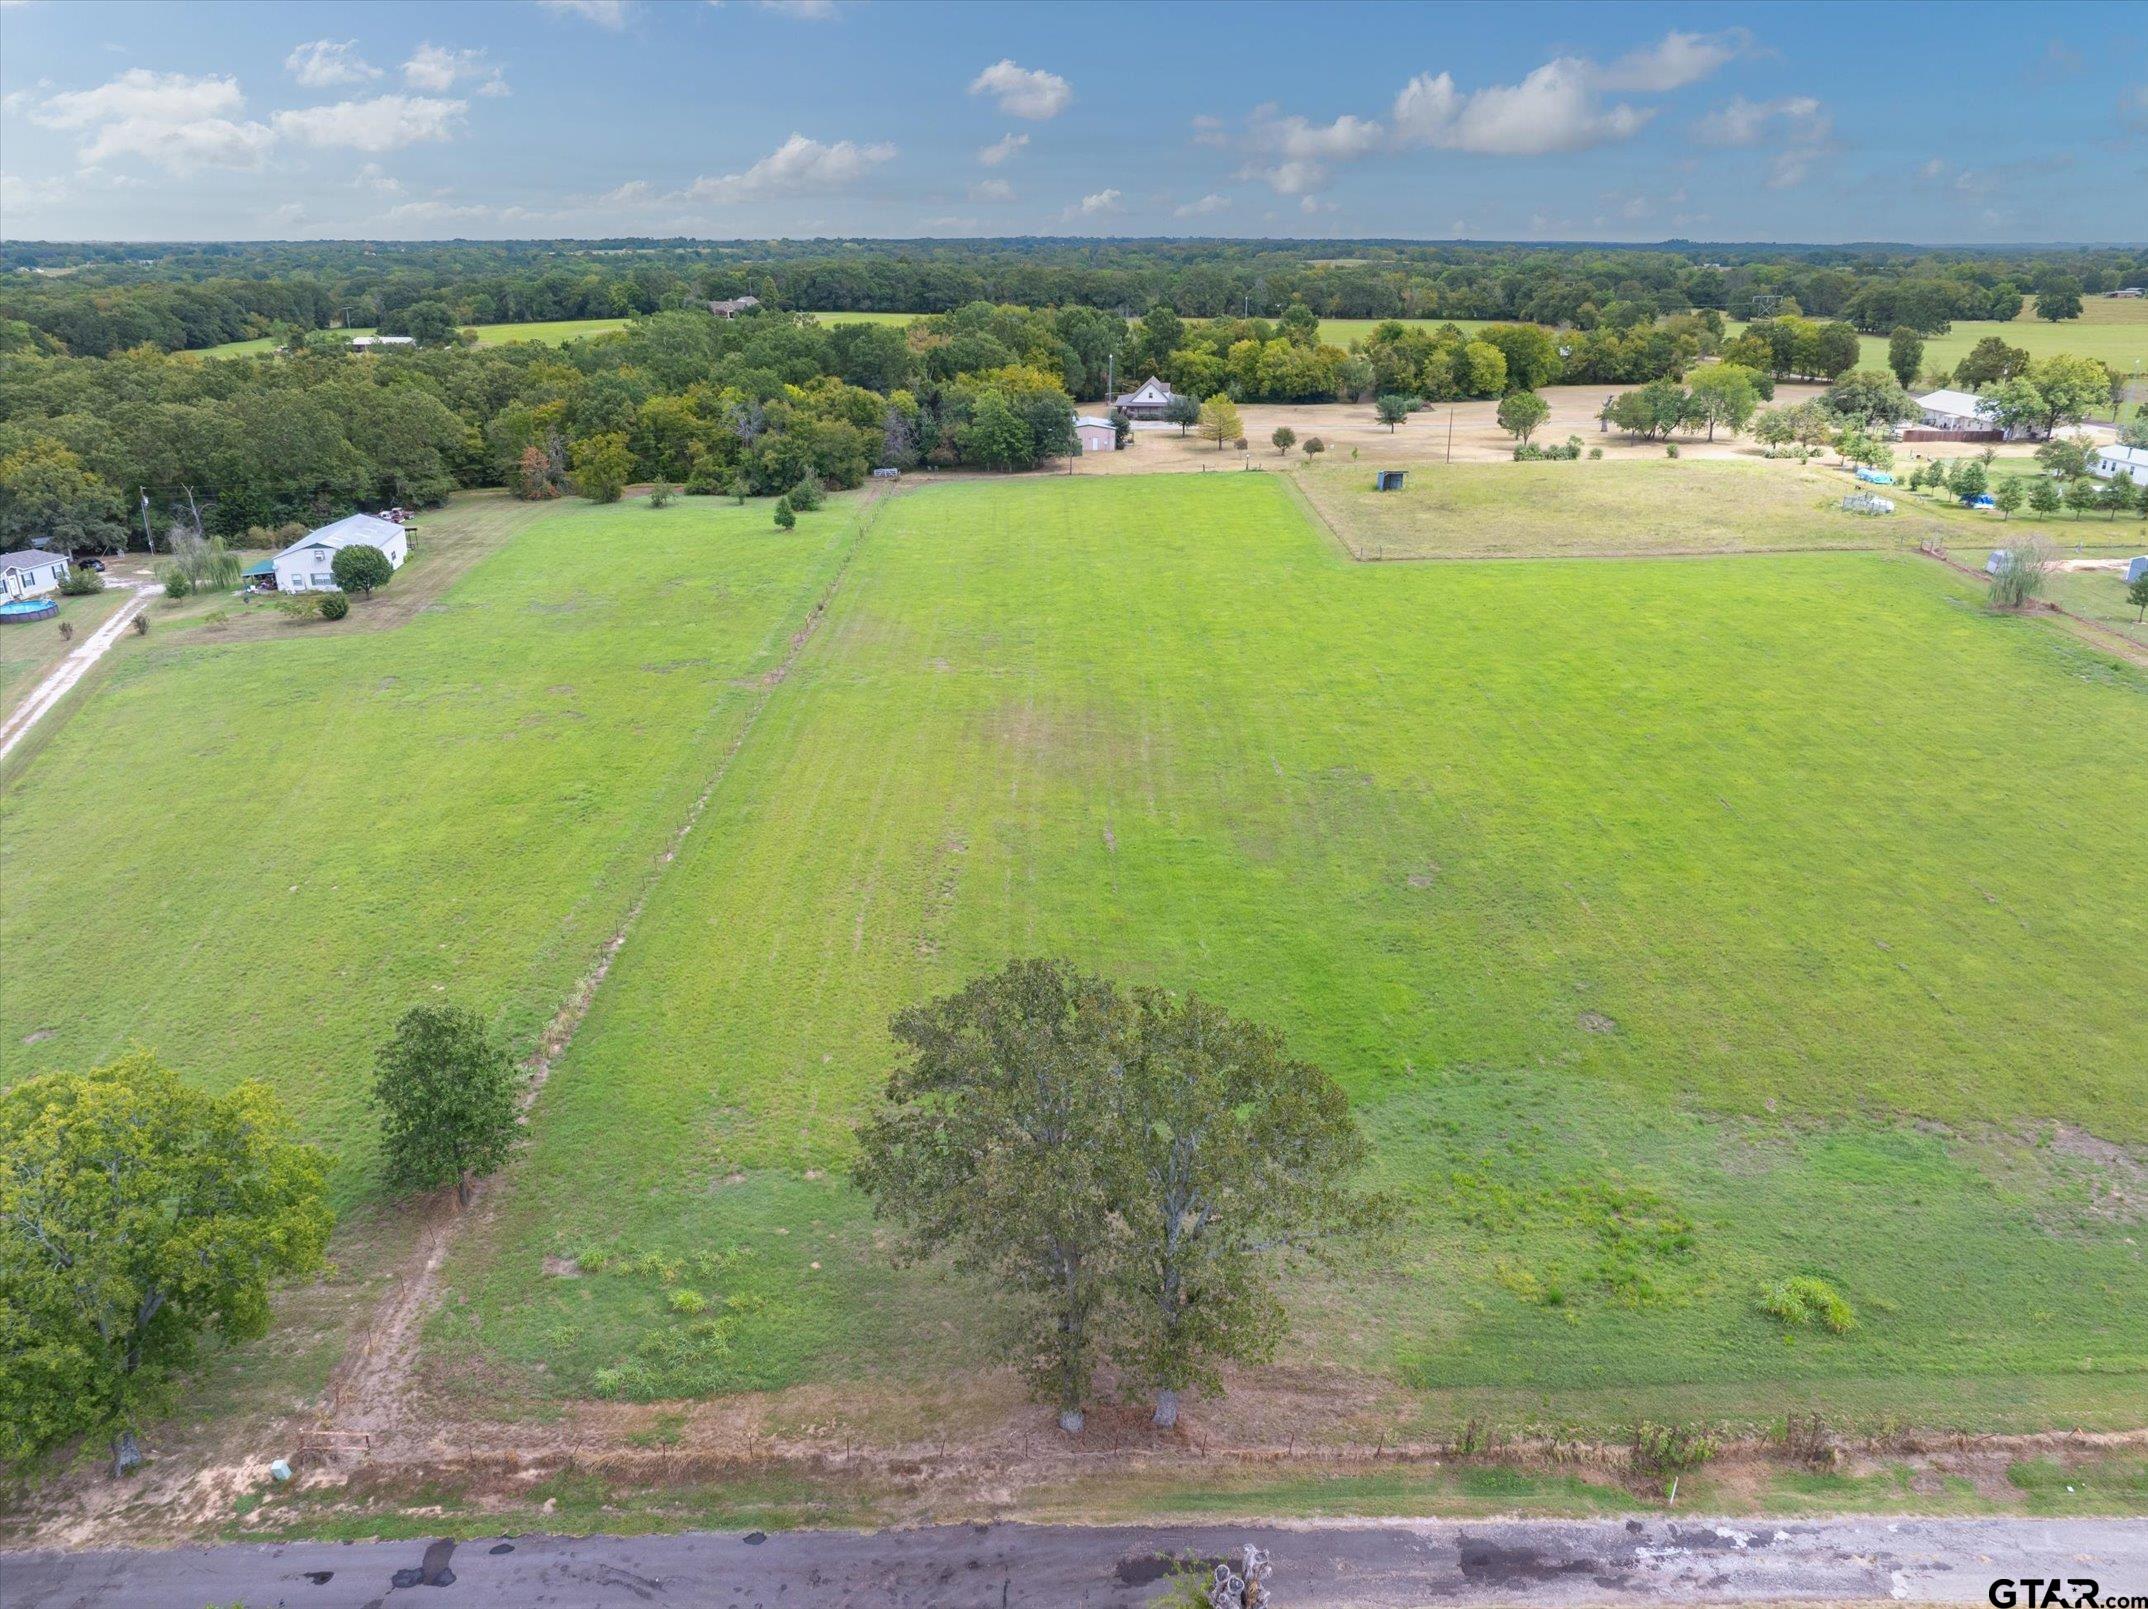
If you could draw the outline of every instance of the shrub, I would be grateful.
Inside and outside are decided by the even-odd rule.
[[[1764,1311],[1790,1328],[1803,1327],[1816,1322],[1834,1334],[1844,1334],[1857,1327],[1852,1306],[1825,1280],[1810,1276],[1799,1276],[1764,1287],[1759,1303]]]
[[[797,512],[811,512],[823,507],[825,493],[818,479],[808,473],[787,494],[790,507]]]
[[[2041,539],[2032,536],[2005,551],[2005,556],[1991,576],[1989,601],[1994,608],[2022,609],[2042,594],[2051,561],[2050,551]]]
[[[319,617],[329,621],[341,620],[349,615],[351,603],[343,592],[331,592],[321,596],[318,609]]]
[[[166,596],[173,600],[182,600],[190,596],[193,590],[193,585],[183,570],[173,566],[166,566],[160,574]]]
[[[680,1314],[698,1314],[706,1310],[708,1303],[700,1293],[690,1288],[677,1288],[668,1293],[667,1305],[670,1311]]]
[[[674,496],[674,489],[668,481],[658,480],[651,488],[648,498],[649,507],[661,509],[669,505]]]
[[[778,528],[788,531],[795,527],[796,516],[788,496],[778,498],[773,510],[773,521]]]
[[[104,590],[105,580],[100,572],[84,567],[71,567],[69,571],[60,581],[58,590],[65,596],[85,596],[100,593]]]
[[[1235,449],[1242,451],[1246,450],[1248,446],[1248,439],[1242,435],[1235,438],[1233,444]]]
[[[324,594],[304,592],[300,593],[282,593],[275,595],[273,602],[278,611],[294,621],[302,621],[319,617]]]
[[[1671,459],[1677,459],[1680,455],[1680,451],[1676,443],[1666,444],[1666,456]]]
[[[370,595],[375,588],[386,585],[393,576],[393,567],[386,554],[378,547],[368,544],[353,544],[337,551],[332,560],[331,573],[337,586],[345,592],[359,591]]]
[[[1713,1458],[1720,1449],[1717,1441],[1700,1430],[1682,1425],[1661,1425],[1645,1421],[1636,1427],[1631,1450],[1631,1464],[1636,1471],[1659,1476],[1679,1474],[1698,1467]]]
[[[1589,448],[1587,456],[1592,461],[1601,460],[1604,455],[1602,446],[1593,446]]]
[[[232,612],[227,608],[219,608],[204,616],[201,623],[206,630],[218,631],[228,629]]]
[[[1326,444],[1322,438],[1315,436],[1306,438],[1302,445],[1302,452],[1308,456],[1316,456],[1326,451]]]

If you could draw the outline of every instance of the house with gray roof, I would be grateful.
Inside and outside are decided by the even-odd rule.
[[[55,593],[72,567],[65,555],[38,549],[25,549],[0,554],[0,590],[9,600]]]
[[[275,555],[271,562],[275,588],[279,593],[338,589],[331,573],[335,554],[343,548],[356,545],[370,545],[380,549],[395,569],[401,568],[408,556],[408,540],[404,527],[387,519],[361,512],[312,531]]]

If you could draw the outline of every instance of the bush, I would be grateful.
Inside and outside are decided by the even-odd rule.
[[[661,509],[668,506],[674,498],[674,489],[668,481],[659,480],[651,488],[648,498],[649,507]]]
[[[1674,443],[1666,445],[1666,456],[1671,459],[1677,459],[1680,455],[1680,451],[1677,445]]]
[[[273,599],[274,607],[288,618],[297,621],[319,618],[324,594],[308,592],[276,594]]]
[[[332,560],[331,573],[336,585],[345,592],[359,591],[370,595],[375,588],[386,585],[393,576],[393,567],[386,554],[378,547],[368,544],[353,544],[337,551]]]
[[[1658,1476],[1679,1474],[1698,1467],[1713,1458],[1720,1449],[1718,1442],[1700,1430],[1680,1425],[1661,1425],[1645,1421],[1636,1427],[1631,1450],[1631,1466],[1638,1471]]]
[[[1234,449],[1242,451],[1246,450],[1248,446],[1248,439],[1242,435],[1234,438]]]
[[[72,567],[61,580],[58,589],[61,594],[68,596],[85,596],[100,593],[105,589],[105,582],[101,573],[86,567]]]
[[[1575,461],[1581,457],[1581,444],[1579,438],[1571,436],[1565,444],[1553,446],[1541,446],[1529,443],[1518,445],[1513,451],[1513,460],[1518,461]],[[1602,452],[1597,448],[1597,457]]]
[[[1306,438],[1302,445],[1302,452],[1308,456],[1316,456],[1326,451],[1326,444],[1322,438],[1315,436]]]
[[[340,620],[348,616],[351,607],[348,598],[343,592],[331,592],[321,596],[318,611],[322,619],[332,621]]]
[[[824,491],[818,479],[809,474],[801,479],[787,494],[790,507],[797,512],[811,512],[820,509],[824,502]]]
[[[773,521],[778,528],[788,531],[795,527],[796,516],[788,496],[778,498],[773,510]]]
[[[2043,593],[2052,558],[2048,547],[2038,538],[2032,536],[2005,551],[2005,556],[1991,576],[1989,600],[1994,608],[2022,609]]]
[[[173,600],[183,600],[193,593],[193,585],[183,570],[173,566],[166,566],[160,574],[166,596]]]
[[[1593,446],[1589,448],[1587,456],[1592,461],[1597,461],[1602,459],[1604,455],[1602,446]]]
[[[1764,1287],[1759,1303],[1764,1311],[1792,1329],[1817,1322],[1832,1333],[1843,1334],[1857,1327],[1852,1306],[1826,1281],[1812,1276],[1799,1276]]]

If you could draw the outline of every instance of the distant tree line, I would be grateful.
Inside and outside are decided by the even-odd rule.
[[[1018,240],[778,242],[593,241],[96,245],[14,242],[0,247],[0,324],[14,320],[77,355],[103,355],[145,344],[171,350],[341,326],[403,332],[435,318],[453,326],[642,315],[750,293],[777,309],[946,313],[975,302],[1100,310],[1128,317],[1165,306],[1183,318],[1276,317],[1300,303],[1317,318],[1420,318],[1530,322],[1587,330],[1706,308],[1736,319],[1784,314],[1846,321],[1865,333],[1943,333],[1954,319],[2013,319],[2032,294],[2043,317],[2078,317],[2081,297],[2148,281],[2148,253],[2136,247],[1931,250],[1903,247],[1547,246],[1304,241],[1022,239]]]

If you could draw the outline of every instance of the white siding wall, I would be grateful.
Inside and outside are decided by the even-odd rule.
[[[56,592],[61,579],[68,573],[69,565],[65,559],[55,558],[50,564],[22,569],[13,569],[5,572],[5,594],[10,597],[30,597]]]

